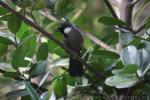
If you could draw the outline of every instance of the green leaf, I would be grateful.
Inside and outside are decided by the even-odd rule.
[[[135,38],[145,41],[150,42],[150,40],[148,39],[143,38],[139,36],[134,35],[134,39]]]
[[[47,7],[51,9],[52,10],[54,10],[54,6],[55,6],[57,0],[44,0],[45,3]]]
[[[116,69],[112,70],[112,73],[116,75],[119,74],[132,74],[136,73],[138,68],[137,65],[133,64],[129,64],[131,65],[128,65],[121,69]]]
[[[21,40],[22,40],[30,35],[33,35],[33,31],[32,33],[31,30],[29,26],[25,23],[23,22],[19,30],[16,35],[17,35],[17,38]]]
[[[53,81],[52,86],[54,90],[54,92],[57,94],[55,95],[62,96],[66,96],[67,92],[66,80],[65,77],[60,77],[62,76],[58,77]]]
[[[30,100],[31,99],[29,95],[25,96],[21,96],[21,100]]]
[[[25,84],[26,89],[30,96],[32,100],[39,100],[38,97],[38,96],[36,92],[32,86],[31,87],[30,83],[24,81],[24,86]]]
[[[6,14],[1,16],[0,15],[0,20],[4,21],[8,21],[9,17],[13,14]]]
[[[144,5],[148,3],[150,0],[144,0]]]
[[[31,1],[29,0],[11,0],[13,3],[14,4],[22,8],[29,7],[31,5]]]
[[[145,88],[144,89],[145,94],[148,96],[150,96],[150,85],[147,84]]]
[[[0,43],[9,44],[14,44],[15,40],[14,39],[14,35],[13,34],[5,33],[0,32]]]
[[[21,37],[20,40],[22,41],[28,37],[32,35],[34,35],[32,31],[33,30],[27,30],[29,31],[25,31],[24,34],[23,32]]]
[[[125,67],[120,59],[116,62],[116,68],[121,68]]]
[[[124,70],[122,69],[116,69],[112,70],[112,72],[114,75],[121,74],[121,72]]]
[[[8,47],[9,46],[3,43],[0,43],[0,56],[4,55],[7,51]]]
[[[4,9],[6,8],[0,7],[0,16],[8,13],[8,10]]]
[[[48,56],[48,47],[47,43],[42,43],[39,47],[37,53],[36,52],[36,57],[37,61],[42,60],[46,60]]]
[[[126,45],[132,41],[133,39],[133,34],[129,32],[124,32],[126,33],[121,33],[120,36],[121,42]]]
[[[112,59],[118,59],[120,57],[117,53],[109,51],[103,50],[94,50],[93,55],[94,56],[100,56]]]
[[[110,17],[104,16],[105,17],[100,17],[98,20],[98,22],[103,24],[106,25],[110,26],[117,25],[125,25],[126,27],[126,23],[125,23],[122,21],[118,19]]]
[[[126,73],[131,74],[136,73],[137,69],[138,69],[137,65],[133,64],[128,64],[130,65],[125,66],[123,69],[122,73]]]
[[[130,42],[128,45],[134,45],[134,46],[139,48],[139,46],[141,43],[141,39],[135,38],[131,41]]]
[[[16,34],[19,30],[21,26],[22,20],[15,15],[13,14],[11,14],[8,19],[8,22],[7,22],[9,30],[13,33]]]
[[[106,28],[106,30],[105,30],[107,34],[105,34],[105,36],[101,38],[102,41],[109,45],[114,45],[118,43],[119,41],[118,42],[119,34],[114,28]]]
[[[0,42],[6,44],[13,44],[13,42],[7,38],[3,37],[0,36]]]
[[[132,74],[125,74],[119,75],[121,74],[117,75],[116,75],[108,77],[105,81],[105,84],[109,86],[113,86],[117,88],[128,88],[133,86],[138,82],[138,78],[137,80],[136,75]]]
[[[22,67],[26,67],[29,63],[29,62],[24,60],[25,57],[32,57],[35,51],[36,45],[36,37],[32,35],[33,36],[29,36],[26,38],[24,40],[17,48],[14,52],[13,56],[12,57],[12,62],[11,60],[12,66],[15,70],[16,69],[21,66]]]
[[[38,61],[40,62],[36,62],[38,63],[33,66],[32,67],[30,73],[30,77],[32,78],[37,76],[43,73],[45,70],[47,66],[47,61]]]
[[[142,41],[141,45],[142,44],[144,49],[149,52],[150,52],[150,42],[145,41]]]
[[[28,92],[24,89],[17,89],[19,90],[15,90],[7,93],[6,96],[9,97],[17,97],[24,96],[28,95]]]
[[[6,72],[3,74],[5,77],[16,78],[16,79],[19,78],[20,75],[22,75],[18,72]]]
[[[63,50],[65,49],[63,49],[54,42],[53,41],[49,39],[47,45],[48,43],[48,49],[50,53],[54,53],[58,55],[59,56],[66,56],[68,54]],[[61,41],[62,39],[62,37],[60,33],[56,33],[54,32],[53,34],[57,39]]]
[[[76,78],[74,77],[72,77],[68,74],[64,74],[64,76],[66,80],[66,84],[69,85],[74,86],[76,81]]]
[[[90,51],[94,49],[94,45],[90,39],[86,37],[85,37],[83,41],[84,41],[83,44],[84,42],[84,47],[88,50]]]
[[[138,50],[140,56],[141,62],[141,64],[140,69],[144,70],[148,65],[150,62],[149,58],[150,60],[150,54],[148,50],[147,51],[145,47],[144,49],[142,49]]]
[[[47,6],[46,5],[44,1],[45,0],[37,0],[32,3],[32,7],[34,10],[38,10],[43,8]]]
[[[68,15],[68,13],[72,13],[70,12],[74,10],[73,5],[72,3],[71,5],[72,0],[57,0],[55,6],[55,11],[58,15],[62,16],[63,15]]]
[[[139,54],[136,48],[137,47],[131,46],[130,46],[123,48],[123,50],[121,52],[121,59],[124,65],[135,64],[139,67],[140,67],[141,63]]]
[[[66,56],[67,55],[65,51],[59,46],[51,40],[48,40],[48,48],[49,52],[54,53],[60,56]]]

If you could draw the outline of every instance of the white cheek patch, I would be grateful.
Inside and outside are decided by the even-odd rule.
[[[71,27],[67,27],[64,29],[64,33],[67,34],[71,31],[72,28]]]

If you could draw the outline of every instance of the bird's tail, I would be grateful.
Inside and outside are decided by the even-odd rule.
[[[78,60],[74,59],[71,57],[70,56],[69,67],[69,72],[71,76],[80,76],[80,78],[83,74],[83,66]]]

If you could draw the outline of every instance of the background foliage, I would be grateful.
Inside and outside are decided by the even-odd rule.
[[[126,22],[120,19],[114,18],[112,17],[103,0],[2,0],[19,13],[43,28],[45,30],[50,33],[59,40],[62,41],[62,37],[60,33],[56,32],[57,27],[60,25],[60,20],[67,19],[71,22],[80,27],[81,30],[85,33],[84,38],[84,43],[82,53],[82,58],[98,72],[104,74],[105,79],[95,75],[95,72],[89,71],[85,65],[84,73],[85,71],[83,79],[71,77],[67,71],[69,54],[56,43],[26,23],[17,16],[6,9],[2,6],[0,6],[0,81],[0,96],[4,99],[14,100],[18,98],[22,100],[39,100],[58,99],[62,98],[70,100],[74,100],[78,99],[85,100],[87,99],[92,100],[98,99],[96,100],[114,99],[115,97],[124,98],[127,96],[135,96],[140,97],[144,100],[146,96],[150,96],[150,70],[150,40],[149,36],[150,20],[149,15],[143,25],[146,31],[141,32],[140,36],[138,31],[134,30],[134,23],[138,22],[138,17],[148,4],[150,0],[143,0],[142,5],[136,10],[133,21],[133,26],[131,26]],[[103,41],[106,46],[101,46],[94,41]],[[120,42],[122,44],[121,51],[117,46]],[[91,37],[85,34],[87,32],[92,35]],[[92,36],[95,38],[91,39]],[[110,48],[105,48],[107,46]]]

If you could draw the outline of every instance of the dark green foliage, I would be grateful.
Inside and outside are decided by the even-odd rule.
[[[2,6],[0,6],[0,72],[2,75],[0,78],[2,89],[6,87],[5,82],[8,84],[13,83],[13,89],[10,85],[11,89],[6,95],[8,99],[12,97],[21,97],[21,100],[48,100],[52,97],[56,99],[62,98],[66,100],[70,98],[76,100],[80,99],[85,100],[106,100],[118,95],[129,96],[149,96],[150,92],[150,54],[150,37],[145,33],[142,34],[136,33],[134,24],[130,26],[125,22],[116,18],[110,17],[103,1],[104,0],[10,0],[12,1],[6,0],[9,6],[15,10],[21,15],[33,22],[32,24],[22,20],[16,15],[7,10]],[[68,59],[70,55],[57,43],[49,38],[49,36],[43,34],[43,31],[40,32],[33,28],[33,23],[45,30],[55,38],[61,42],[63,42],[62,34],[56,31],[61,22],[62,18],[68,20],[79,27],[84,34],[83,39],[83,45],[80,56],[94,70],[90,70],[84,65],[84,77],[71,77],[68,72]],[[137,19],[137,18],[148,4],[150,0],[143,0],[143,2],[135,14],[133,20],[133,24]],[[150,17],[148,16],[143,25],[143,29],[145,29],[148,34],[150,27]],[[105,79],[95,73],[104,74]],[[87,32],[95,38],[88,37]],[[23,86],[23,88],[19,88],[15,86]],[[7,83],[6,80],[10,80]]]

